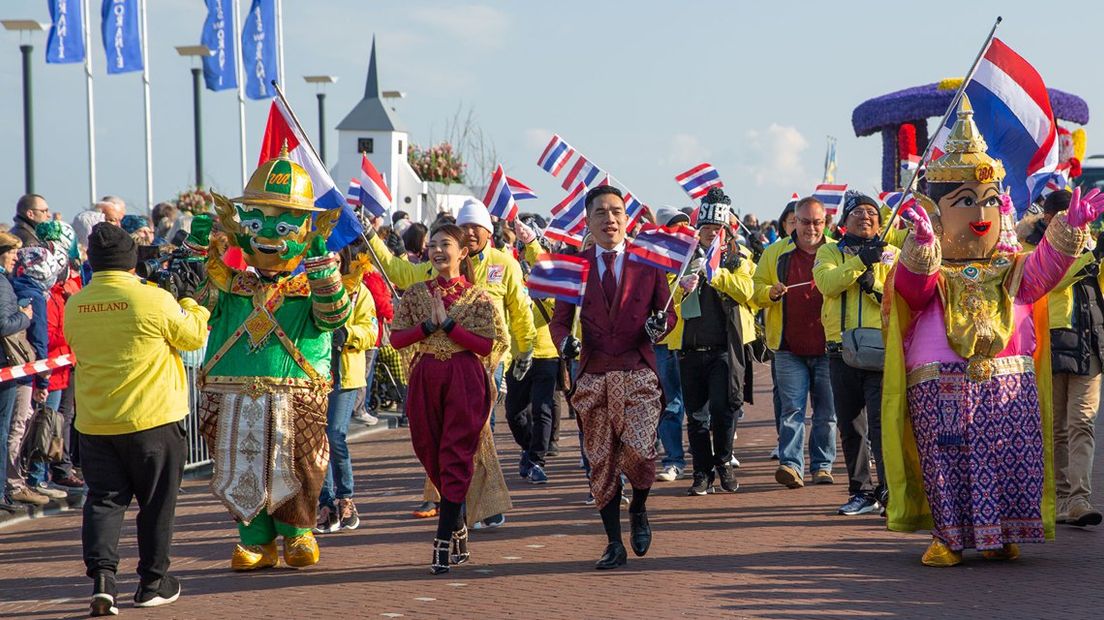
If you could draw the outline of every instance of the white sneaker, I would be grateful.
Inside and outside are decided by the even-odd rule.
[[[664,470],[656,475],[657,480],[665,482],[672,482],[680,478],[683,471],[680,467],[674,465],[670,465],[662,469]]]
[[[364,411],[356,414],[354,417],[357,421],[361,422],[369,426],[375,425],[379,423],[379,418],[366,411]]]
[[[64,499],[68,497],[68,492],[60,490],[61,489],[52,488],[44,484],[33,487],[33,490],[38,493],[53,499]]]
[[[730,459],[729,464],[731,467],[736,468],[740,468],[741,464],[739,460],[733,455]]]

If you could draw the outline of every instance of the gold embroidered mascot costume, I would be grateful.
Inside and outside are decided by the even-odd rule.
[[[338,271],[337,259],[324,245],[339,213],[315,208],[313,188],[307,171],[287,158],[286,147],[277,158],[267,161],[254,172],[242,196],[231,200],[215,194],[216,211],[229,243],[240,248],[252,271],[236,271],[219,260],[225,248],[218,241],[208,251],[212,221],[209,216],[196,216],[187,244],[193,251],[207,254],[207,278],[197,298],[212,311],[206,357],[201,373],[201,426],[215,464],[210,488],[237,520],[240,538],[230,561],[233,570],[252,570],[278,565],[277,535],[284,537],[284,560],[291,567],[304,567],[318,562],[320,552],[311,530],[329,455],[326,431],[327,396],[331,389],[330,358],[332,332],[347,320],[351,306]],[[302,262],[305,273],[292,274]]]
[[[931,530],[933,539],[922,561],[928,566],[952,566],[962,561],[962,549],[977,548],[987,559],[1010,560],[1019,556],[1018,543],[1036,543],[1053,536],[1054,510],[1050,407],[1050,369],[1046,297],[1082,249],[1086,226],[1104,210],[1103,197],[1093,190],[1082,199],[1077,191],[1068,210],[1055,216],[1043,240],[1032,252],[1022,252],[1015,239],[1012,201],[1001,193],[1003,163],[989,156],[985,142],[973,120],[969,100],[963,95],[957,120],[948,139],[945,154],[927,168],[927,195],[917,195],[920,205],[902,214],[914,223],[891,279],[893,291],[886,296],[887,325],[885,384],[883,388],[883,449],[889,489],[888,527],[897,531]]]

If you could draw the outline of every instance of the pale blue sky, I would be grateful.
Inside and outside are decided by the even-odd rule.
[[[441,137],[446,121],[460,105],[472,108],[510,174],[531,185],[542,198],[523,205],[545,211],[564,196],[558,182],[534,164],[550,132],[557,132],[653,206],[689,204],[672,176],[703,160],[719,169],[737,210],[774,218],[792,192],[809,193],[821,176],[826,135],[838,137],[839,181],[871,193],[880,176],[880,142],[877,136],[855,139],[850,122],[852,109],[863,100],[894,90],[964,74],[997,13],[1005,17],[998,34],[1038,69],[1048,85],[1084,96],[1094,115],[1104,110],[1104,85],[1095,66],[1100,53],[1093,27],[1104,15],[1100,2],[1062,2],[1048,16],[1037,2],[728,2],[588,1],[522,2],[284,0],[288,96],[313,137],[317,123],[314,91],[300,76],[323,72],[341,77],[328,91],[329,151],[337,150],[335,126],[361,96],[372,34],[378,37],[382,88],[406,91],[397,111],[417,144]],[[169,199],[193,178],[191,62],[177,56],[173,46],[197,43],[205,13],[203,0],[149,0],[155,200]],[[41,34],[35,38],[35,119],[37,188],[55,209],[69,216],[88,205],[83,68],[79,65],[45,65]],[[99,194],[121,194],[136,212],[145,208],[142,94],[139,74],[106,76],[99,30],[99,0],[92,0]],[[0,190],[0,217],[7,220],[23,187],[19,36],[0,31]],[[204,92],[205,168],[211,185],[233,195],[239,187],[236,95],[231,92]],[[0,17],[49,20],[45,0],[2,0]],[[255,163],[268,103],[247,102],[249,163]],[[1091,121],[1087,129],[1090,153],[1100,138]]]

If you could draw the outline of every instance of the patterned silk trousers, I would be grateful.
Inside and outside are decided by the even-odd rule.
[[[600,374],[583,373],[579,376],[572,400],[583,435],[584,449],[591,465],[590,487],[599,509],[619,496],[620,474],[624,474],[634,488],[650,489],[656,476],[655,447],[658,417],[661,411],[661,394],[658,379],[651,369],[628,371],[612,371]]]

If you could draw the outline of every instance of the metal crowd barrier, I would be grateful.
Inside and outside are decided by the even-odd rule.
[[[185,471],[201,467],[212,462],[205,441],[200,432],[200,423],[198,407],[199,394],[198,385],[198,374],[205,356],[206,346],[197,350],[180,352],[189,384],[189,414],[186,420],[188,453],[185,465]]]

